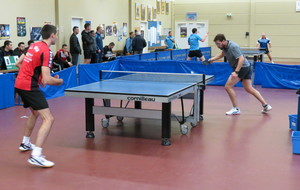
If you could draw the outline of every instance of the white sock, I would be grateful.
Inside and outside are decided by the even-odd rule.
[[[25,144],[29,144],[30,142],[30,137],[23,136],[23,138],[22,143]]]
[[[41,155],[42,155],[42,148],[38,147],[35,147],[32,152],[31,155],[35,157],[37,157]]]

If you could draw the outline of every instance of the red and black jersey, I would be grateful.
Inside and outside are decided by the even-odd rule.
[[[15,87],[19,89],[26,90],[33,90],[38,89],[42,79],[41,71],[41,67],[44,66],[51,68],[52,68],[52,59],[53,55],[47,44],[43,41],[32,44],[31,45],[27,52],[16,80]]]

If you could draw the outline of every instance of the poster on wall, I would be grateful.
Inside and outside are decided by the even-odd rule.
[[[189,21],[196,21],[197,19],[197,13],[195,12],[190,12],[186,13],[186,20]]]
[[[148,6],[147,13],[148,17],[147,15],[148,21],[152,21],[152,7],[150,6]]]
[[[9,39],[10,37],[10,28],[9,24],[0,24],[0,39]]]
[[[123,27],[119,27],[118,30],[117,35],[118,33],[118,41],[122,41],[123,36],[122,38],[123,34]]]
[[[165,7],[166,3],[165,5],[165,0],[162,0],[161,3],[161,14],[164,14],[165,12]]]
[[[128,29],[127,23],[123,23],[123,35],[124,37],[127,36],[127,27]]]
[[[26,36],[26,21],[25,17],[17,17],[17,36],[22,37]]]
[[[146,5],[142,4],[141,7],[141,20],[144,21],[146,20]]]
[[[187,36],[187,27],[180,27],[180,37],[182,38],[186,38]]]
[[[114,21],[113,26],[112,31],[113,29],[113,34],[116,38],[118,36],[118,32],[117,23],[115,22]]]
[[[166,0],[165,7],[166,16],[167,15],[169,15],[170,9],[170,4],[169,0]]]
[[[140,4],[139,3],[135,3],[135,19],[138,20],[140,19]]]
[[[104,38],[105,40],[105,24],[101,24],[99,25],[101,28],[100,34],[103,40]]]
[[[106,36],[112,36],[112,26],[106,26]]]
[[[40,27],[31,27],[30,38],[30,40],[36,41],[40,41],[42,40],[41,31],[42,28]]]
[[[156,21],[157,15],[157,9],[153,7],[152,14],[152,20],[155,21]]]
[[[161,0],[157,0],[156,5],[157,10],[157,14],[160,14],[161,4]]]

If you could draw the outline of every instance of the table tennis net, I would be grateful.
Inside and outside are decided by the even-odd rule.
[[[180,73],[167,73],[149,72],[145,72],[125,71],[117,71],[104,70],[100,71],[100,80],[121,80],[140,81],[144,81],[165,82],[170,82],[191,83],[195,83],[204,82],[205,78],[206,77],[202,74],[198,74]]]

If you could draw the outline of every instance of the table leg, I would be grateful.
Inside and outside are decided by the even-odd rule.
[[[95,127],[95,120],[93,112],[94,100],[93,98],[85,98],[85,111],[86,115],[85,113],[86,119],[86,132],[87,130],[86,138],[94,138],[94,132],[93,134]]]
[[[171,145],[171,140],[170,142],[171,134],[171,102],[167,103],[162,103],[162,144],[163,146],[167,146]]]

